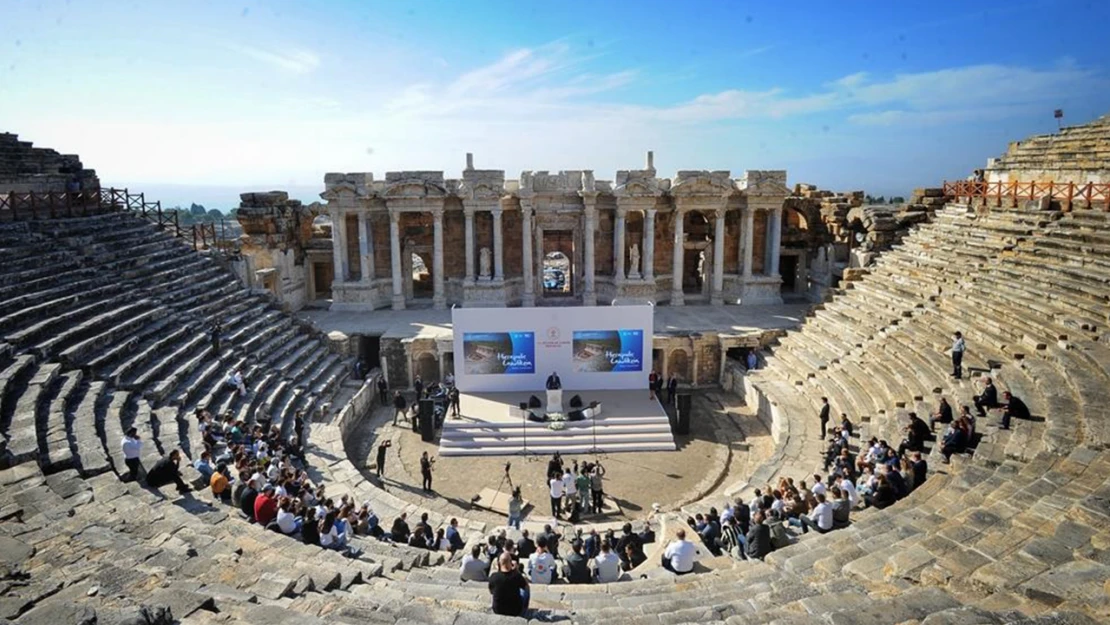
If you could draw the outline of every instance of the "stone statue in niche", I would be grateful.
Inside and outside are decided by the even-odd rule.
[[[629,278],[640,278],[640,250],[638,244],[633,243],[630,249],[629,255],[630,259]]]
[[[479,278],[488,280],[491,276],[491,253],[489,247],[481,247],[479,254]]]

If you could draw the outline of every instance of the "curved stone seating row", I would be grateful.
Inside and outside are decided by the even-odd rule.
[[[244,293],[233,275],[142,220],[126,213],[93,217],[10,224],[0,227],[0,240],[20,261],[0,269],[0,285],[20,285],[14,302],[0,303],[0,329],[6,349],[0,355],[0,430],[4,435],[4,463],[17,464],[37,458],[47,472],[75,466],[84,476],[123,468],[118,447],[123,430],[140,414],[139,423],[162,424],[150,448],[159,453],[180,445],[191,453],[197,444],[177,422],[188,424],[196,407],[231,411],[249,423],[269,421],[291,434],[293,416],[328,402],[346,375],[345,364],[316,332],[276,310],[264,297]],[[222,382],[231,367],[243,367],[251,393],[242,399]],[[207,330],[214,317],[224,323],[220,354],[213,352]],[[63,390],[76,398],[60,402],[51,401]],[[35,378],[39,370],[61,373],[48,379]],[[73,382],[71,372],[84,374]]]

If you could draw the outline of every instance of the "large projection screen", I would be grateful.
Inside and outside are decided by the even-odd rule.
[[[496,308],[452,309],[456,385],[463,392],[543,391],[547,377],[554,371],[559,373],[564,390],[645,389],[652,364],[653,306],[637,306],[533,308]]]

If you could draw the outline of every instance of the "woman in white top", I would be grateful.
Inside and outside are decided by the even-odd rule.
[[[335,525],[336,513],[333,511],[328,511],[320,525],[320,543],[322,547],[335,550],[341,550],[342,546],[339,541],[339,536]]]

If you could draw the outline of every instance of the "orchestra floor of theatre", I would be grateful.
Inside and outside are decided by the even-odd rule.
[[[690,434],[675,436],[676,452],[635,452],[593,455],[563,454],[566,463],[600,460],[606,470],[606,494],[614,499],[620,509],[614,513],[585,518],[595,522],[614,522],[643,519],[657,503],[665,510],[680,509],[685,503],[709,494],[725,492],[753,470],[747,459],[767,457],[774,445],[767,426],[734,395],[717,390],[694,391]],[[470,507],[470,500],[483,489],[508,489],[508,484],[501,482],[506,462],[512,462],[511,475],[514,485],[521,487],[524,499],[532,504],[525,514],[525,528],[551,522],[548,488],[544,475],[549,455],[477,457],[438,457],[439,441],[425,442],[405,422],[392,426],[393,409],[379,407],[349,438],[347,450],[352,461],[366,477],[401,498],[444,515],[460,515],[493,523],[504,523],[505,517]],[[424,451],[437,458],[434,468],[433,494],[421,492],[420,457]],[[385,465],[385,480],[374,478],[378,443],[388,439],[392,442]]]

